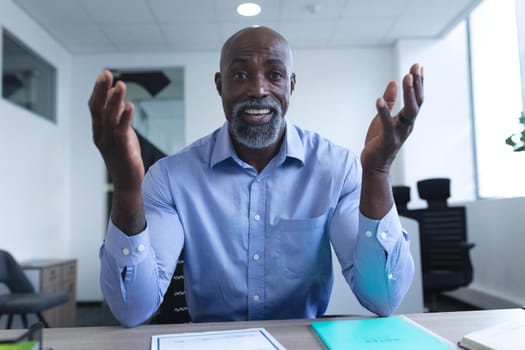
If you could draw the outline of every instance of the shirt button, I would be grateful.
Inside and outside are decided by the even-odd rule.
[[[257,261],[258,259],[259,261],[260,257],[258,254],[254,254],[253,257],[253,259]]]
[[[254,217],[255,220],[258,221],[260,220],[260,215],[258,214],[257,213]]]
[[[130,254],[130,250],[128,248],[124,248],[122,249],[122,253],[124,256],[128,256]]]
[[[372,232],[368,230],[368,231],[365,232],[366,237],[370,238],[372,236]]]
[[[387,278],[390,280],[394,279],[393,278],[393,274],[388,274]]]
[[[145,250],[145,246],[142,244],[140,244],[137,248],[137,249],[139,252],[143,252]]]
[[[385,232],[381,232],[380,235],[381,239],[383,239],[383,240],[387,239],[387,233]]]
[[[257,302],[258,300],[259,302],[259,298],[260,299],[258,295],[254,295],[253,298],[253,300]]]

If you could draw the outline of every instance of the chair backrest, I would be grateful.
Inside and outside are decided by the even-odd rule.
[[[437,271],[462,271],[471,276],[467,279],[471,279],[472,269],[467,241],[466,208],[459,206],[452,207],[441,207],[413,210],[408,214],[413,217],[418,221],[420,230],[420,238],[422,265],[422,272]]]
[[[411,198],[410,195],[410,186],[399,185],[397,186],[393,186],[392,188],[394,200],[399,214],[403,214],[404,213],[408,210],[407,205]]]
[[[20,266],[14,258],[10,253],[4,250],[0,250],[0,283],[4,283],[10,291],[12,293],[34,293],[35,289],[29,280]]]
[[[151,323],[158,324],[187,323],[191,321],[185,297],[185,290],[184,275],[183,271],[184,267],[184,251],[181,251],[177,266],[174,272],[169,286],[164,296],[163,301],[159,307],[156,316],[152,319]]]
[[[420,198],[427,201],[428,208],[439,207],[447,207],[447,201],[450,196],[450,178],[431,178],[429,179],[421,180],[417,182],[418,193]]]
[[[450,178],[431,178],[419,181],[417,185],[419,197],[427,201],[427,208],[420,209],[399,211],[401,215],[416,219],[419,225],[421,261],[421,267],[423,278],[423,286],[424,290],[432,293],[441,291],[452,290],[468,285],[473,280],[473,270],[470,255],[470,250],[474,245],[467,242],[466,207],[462,206],[449,206],[447,202],[450,195]],[[397,192],[393,187],[394,197],[398,197],[396,202],[406,200],[406,189],[397,189]]]

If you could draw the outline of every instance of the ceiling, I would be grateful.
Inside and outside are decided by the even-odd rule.
[[[74,54],[91,53],[190,51],[203,50],[218,50],[229,36],[238,29],[253,25],[264,25],[272,27],[282,33],[294,48],[367,47],[392,45],[398,38],[435,38],[447,32],[470,12],[482,0],[250,0],[261,4],[262,13],[255,17],[242,17],[235,13],[239,0],[12,0],[39,23],[69,51]]]

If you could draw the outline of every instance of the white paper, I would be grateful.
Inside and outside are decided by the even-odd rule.
[[[263,328],[254,328],[250,329],[246,329],[222,331],[215,331],[187,333],[156,335],[152,336],[151,350],[206,350],[210,349],[217,350],[286,350],[270,333]]]

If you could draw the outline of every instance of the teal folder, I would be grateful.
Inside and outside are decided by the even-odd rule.
[[[341,320],[313,322],[312,326],[315,332],[329,350],[357,349],[368,350],[387,350],[398,349],[409,350],[416,349],[435,350],[456,349],[455,345],[442,338],[403,316],[392,316],[390,317],[365,319],[359,320]]]

